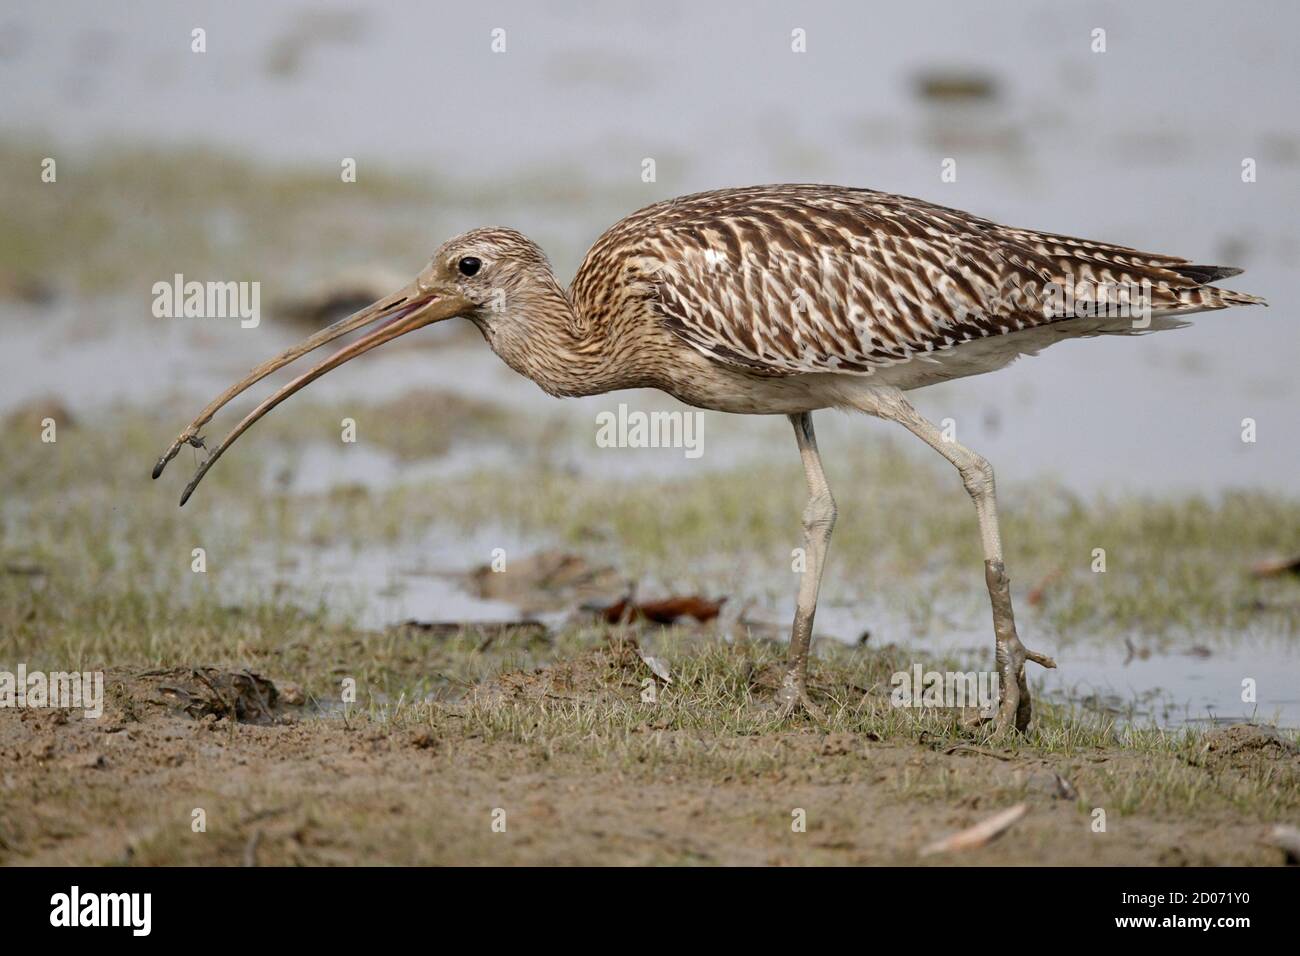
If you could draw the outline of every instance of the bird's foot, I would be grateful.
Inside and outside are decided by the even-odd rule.
[[[1025,673],[1025,664],[1029,660],[1048,668],[1056,668],[1056,663],[1051,657],[1026,649],[1017,636],[1012,634],[1010,638],[999,642],[996,653],[999,673],[1000,702],[996,718],[996,732],[1000,735],[1013,729],[1022,734],[1027,733],[1032,716],[1032,700]]]
[[[1009,579],[1001,560],[988,560],[986,564],[986,579],[991,600],[996,646],[995,654],[1000,684],[1000,702],[996,719],[997,734],[1003,734],[1013,729],[1023,734],[1027,732],[1032,715],[1032,701],[1025,674],[1026,661],[1033,661],[1045,667],[1056,668],[1053,658],[1026,649],[1018,637],[1012,608]]]
[[[818,723],[825,723],[826,719],[820,708],[811,700],[803,676],[793,671],[788,671],[784,676],[781,687],[777,690],[775,706],[778,716],[784,719],[791,717],[800,712],[806,714]]]

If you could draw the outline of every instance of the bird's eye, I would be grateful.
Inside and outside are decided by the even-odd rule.
[[[458,263],[458,269],[460,273],[466,276],[474,276],[480,269],[482,264],[480,259],[476,257],[462,257]]]

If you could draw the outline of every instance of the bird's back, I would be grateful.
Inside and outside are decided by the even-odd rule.
[[[830,371],[870,375],[882,368],[960,348],[967,343],[1063,322],[1076,314],[1052,314],[1043,304],[1066,290],[1136,290],[1154,316],[1177,315],[1263,300],[1207,285],[1239,271],[1104,243],[1003,226],[965,212],[906,197],[857,188],[796,183],[717,190],[653,204],[621,220],[596,240],[569,290],[579,312],[600,323],[642,306],[685,345],[719,362],[759,374],[783,376]]]

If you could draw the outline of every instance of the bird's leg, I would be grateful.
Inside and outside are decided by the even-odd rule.
[[[815,438],[811,413],[789,415],[794,428],[809,487],[809,499],[803,514],[805,553],[788,655],[787,668],[778,696],[781,707],[788,712],[801,707],[817,720],[823,719],[820,711],[809,697],[806,684],[807,663],[820,584],[825,558],[836,516],[836,507],[824,474]]]
[[[965,488],[975,504],[983,545],[986,581],[990,596],[995,634],[995,656],[998,668],[1001,697],[997,721],[999,731],[1013,726],[1022,733],[1027,730],[1032,714],[1031,698],[1025,674],[1025,661],[1033,661],[1049,669],[1056,666],[1053,659],[1025,648],[1017,635],[1011,599],[1009,579],[1005,570],[997,513],[993,470],[988,461],[976,453],[945,437],[935,425],[922,416],[898,393],[887,404],[887,409],[873,410],[881,416],[895,420],[923,439],[959,469]]]

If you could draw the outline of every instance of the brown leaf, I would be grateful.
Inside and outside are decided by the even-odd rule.
[[[710,601],[698,596],[681,596],[650,602],[630,602],[626,598],[600,610],[600,614],[606,622],[613,624],[642,619],[661,624],[671,624],[683,617],[690,617],[701,623],[716,619],[726,598]]]

